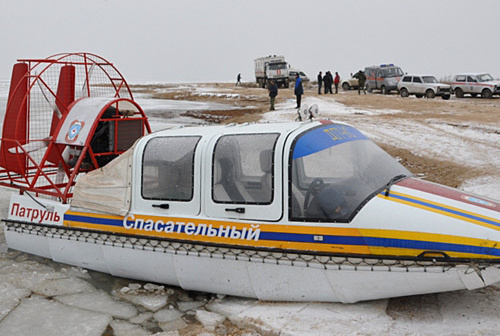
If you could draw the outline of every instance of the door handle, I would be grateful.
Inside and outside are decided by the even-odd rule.
[[[161,204],[153,204],[152,206],[156,208],[167,209],[169,209],[169,204],[165,203]]]
[[[225,211],[230,212],[234,212],[242,214],[245,213],[245,208],[240,207],[238,208],[226,208]]]

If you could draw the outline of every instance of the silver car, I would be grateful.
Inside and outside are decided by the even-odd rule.
[[[490,74],[486,73],[465,73],[456,75],[452,83],[452,88],[457,98],[463,98],[465,94],[469,94],[473,97],[480,95],[484,98],[492,98],[492,96],[500,94],[500,82],[493,80],[493,78]]]
[[[440,96],[444,99],[449,99],[451,95],[451,87],[450,85],[438,82],[434,76],[430,75],[404,75],[398,83],[397,86],[400,93],[401,97],[407,97],[412,94],[419,98],[424,96],[427,98],[435,98],[436,96]]]

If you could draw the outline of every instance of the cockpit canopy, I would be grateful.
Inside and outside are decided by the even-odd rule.
[[[395,176],[403,175],[410,176],[410,172],[356,129],[350,126],[333,124],[323,126],[306,131],[298,137],[293,145],[289,163],[290,175],[289,188],[291,192],[292,202],[290,209],[290,216],[292,220],[316,221],[348,221],[371,196],[378,192]]]
[[[128,160],[115,159],[110,165],[81,177],[82,181],[93,187],[93,191],[83,192],[76,185],[74,204],[87,204],[99,198],[98,206],[100,210],[110,211],[114,206],[104,202],[120,196],[115,192],[118,185],[130,192],[136,190],[135,194],[122,195],[128,199],[112,201],[121,206],[115,212],[122,214],[129,212],[124,206],[135,202],[136,211],[144,209],[170,215],[198,215],[203,212],[207,217],[276,221],[288,216],[288,220],[304,222],[349,222],[368,200],[386,187],[395,176],[411,176],[408,171],[356,129],[348,125],[325,122],[204,127],[192,127],[162,131],[141,139],[133,149],[135,153],[124,156],[134,158],[132,166]],[[118,169],[119,173],[107,172],[109,176],[123,176],[123,181],[116,181],[117,186],[101,184],[107,178],[96,174],[103,174],[110,169]],[[104,189],[109,188],[109,197],[97,197],[95,190],[101,195],[108,195]],[[130,166],[136,171],[124,174]],[[129,189],[131,179],[135,186]]]

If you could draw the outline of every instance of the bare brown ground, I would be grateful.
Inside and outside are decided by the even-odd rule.
[[[380,110],[388,109],[401,111],[400,113],[379,115],[374,118],[398,118],[404,120],[420,121],[433,120],[460,128],[475,127],[483,128],[485,132],[499,133],[500,98],[488,99],[474,98],[443,100],[439,98],[433,99],[416,99],[402,98],[394,94],[388,95],[374,94],[358,95],[357,91],[350,91],[331,96],[337,101],[345,105],[363,109]],[[269,111],[269,100],[267,90],[258,88],[252,83],[245,83],[241,86],[225,83],[212,83],[208,84],[163,85],[155,86],[133,87],[134,90],[152,93],[154,98],[161,99],[166,99],[200,101],[210,101],[232,105],[235,109],[197,112],[189,111],[185,115],[213,122],[231,123],[254,122],[259,120],[263,112]],[[459,186],[464,180],[489,173],[483,168],[474,168],[468,167],[436,157],[415,155],[408,150],[394,146],[379,144],[383,149],[396,158],[413,173],[427,180],[454,187]],[[294,98],[293,89],[280,89],[276,104]],[[316,88],[309,84],[305,88],[305,96],[317,96]],[[208,90],[213,94],[204,94]],[[491,174],[498,174],[497,170]]]

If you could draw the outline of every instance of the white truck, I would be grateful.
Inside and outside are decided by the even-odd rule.
[[[264,89],[270,80],[274,80],[279,87],[283,86],[288,89],[289,85],[289,72],[288,65],[286,61],[284,56],[269,55],[269,56],[258,58],[254,60],[255,68],[255,73],[256,81],[260,87]]]

